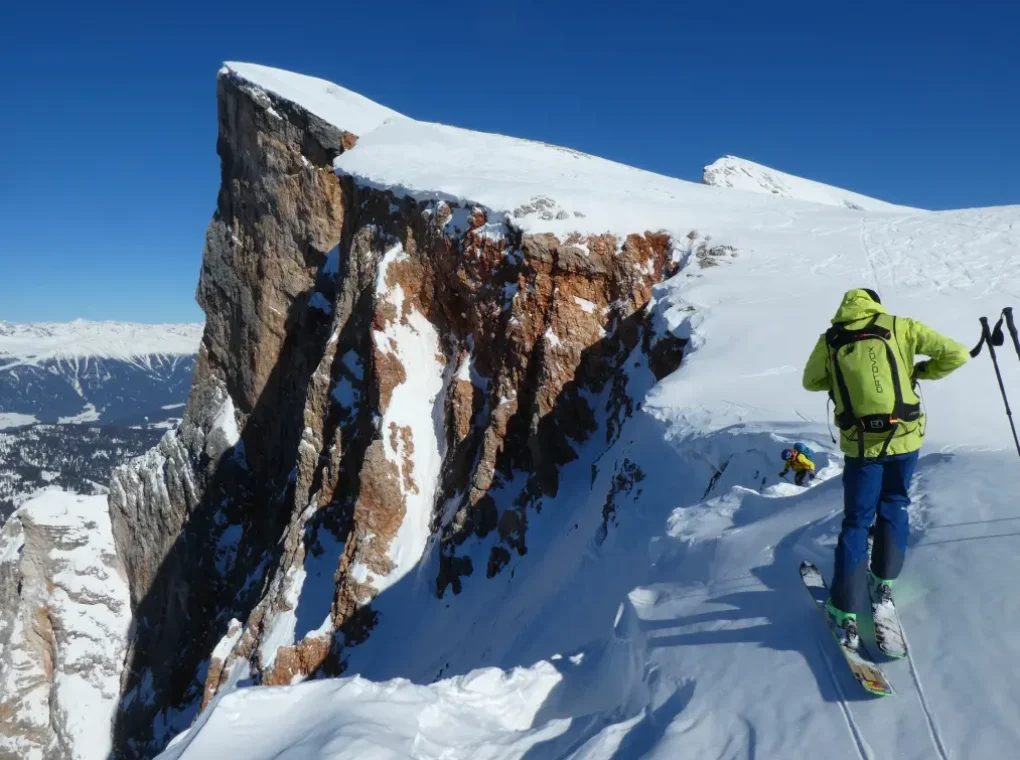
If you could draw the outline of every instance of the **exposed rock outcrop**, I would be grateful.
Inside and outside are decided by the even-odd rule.
[[[110,509],[119,550],[128,573],[137,621],[124,684],[125,700],[117,728],[118,751],[127,757],[152,756],[173,733],[187,726],[201,702],[209,655],[234,618],[245,620],[263,594],[269,571],[289,552],[283,536],[291,521],[301,455],[311,446],[304,422],[306,397],[327,346],[329,319],[309,302],[317,278],[339,241],[344,209],[342,190],[328,164],[344,148],[342,131],[290,103],[274,100],[228,73],[222,73],[219,90],[221,186],[217,209],[208,233],[197,299],[208,316],[184,422],[147,456],[115,472],[111,485]]]
[[[358,146],[353,134],[225,70],[219,80],[221,191],[207,238],[198,298],[207,316],[206,328],[185,421],[148,456],[116,472],[109,497],[115,536],[128,573],[136,619],[116,736],[121,757],[149,757],[227,682],[246,677],[263,684],[286,684],[310,675],[343,673],[347,653],[382,623],[371,601],[431,553],[436,557],[435,594],[459,593],[468,576],[495,576],[528,549],[528,528],[546,496],[558,493],[560,467],[576,457],[576,448],[602,429],[608,445],[632,409],[624,363],[635,350],[652,351],[658,338],[647,312],[654,285],[678,266],[670,236],[644,230],[621,236],[525,234],[508,215],[449,200],[411,198],[336,176],[331,159]],[[673,343],[658,350],[664,367],[678,365],[683,346]],[[471,549],[485,537],[497,539],[476,569]],[[604,408],[593,401],[610,388]]]
[[[0,758],[27,760],[106,760],[111,748],[110,728],[119,703],[121,670],[130,617],[127,583],[115,552],[104,496],[78,496],[52,488],[28,500],[0,531],[0,703]]]

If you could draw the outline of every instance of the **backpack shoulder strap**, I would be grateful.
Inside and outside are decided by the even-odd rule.
[[[880,315],[876,314],[861,328],[853,330],[849,329],[843,324],[835,324],[827,330],[825,336],[827,345],[833,350],[837,350],[842,347],[861,340],[872,338],[879,338],[889,342],[893,337],[892,331],[877,323]]]
[[[898,337],[898,322],[897,317],[890,315],[883,315],[882,321],[886,324],[891,323],[890,337],[886,339],[886,345],[894,387],[896,403],[895,417],[905,420],[915,420],[920,413],[920,404],[907,404],[904,399],[900,373],[904,372],[909,373],[913,368],[906,365]]]
[[[895,349],[905,371],[909,373],[912,372],[912,366],[908,365],[904,355],[903,344],[902,344],[898,329],[898,317],[893,316],[893,341]]]

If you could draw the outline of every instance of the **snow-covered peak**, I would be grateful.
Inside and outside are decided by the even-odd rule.
[[[733,156],[725,156],[704,168],[703,183],[707,185],[730,188],[827,205],[867,211],[889,211],[904,210],[909,207],[895,205],[847,190],[785,173],[748,160]]]
[[[135,357],[154,355],[191,355],[197,353],[203,330],[202,324],[143,324],[106,321],[97,322],[78,319],[72,322],[14,323],[0,321],[0,367],[25,364],[37,364],[46,360],[92,357],[108,359],[129,360]]]
[[[401,114],[329,81],[256,64],[233,62],[227,62],[220,74],[231,74],[261,89],[272,93],[305,109],[341,129],[361,136],[376,128],[388,119],[401,118]]]

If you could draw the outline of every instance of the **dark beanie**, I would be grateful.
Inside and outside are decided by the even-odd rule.
[[[877,292],[871,289],[864,288],[863,291],[868,294],[871,299],[876,303],[881,304],[881,300]]]

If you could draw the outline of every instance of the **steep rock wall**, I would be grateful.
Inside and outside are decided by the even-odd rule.
[[[411,571],[428,552],[438,555],[434,594],[458,593],[469,577],[494,576],[527,548],[528,527],[546,494],[557,493],[559,467],[574,458],[574,446],[598,433],[611,443],[622,419],[633,410],[621,364],[636,346],[663,357],[662,366],[676,368],[683,345],[658,343],[646,311],[653,285],[676,268],[673,240],[660,233],[556,237],[521,234],[512,221],[470,204],[413,200],[339,179],[329,168],[333,157],[357,146],[353,135],[226,72],[219,82],[221,191],[207,239],[198,297],[208,320],[184,423],[145,458],[116,472],[109,499],[115,536],[128,573],[136,619],[116,736],[122,757],[149,757],[228,681],[285,684],[304,677],[344,672],[347,652],[383,624],[371,599]],[[470,557],[471,542],[495,532],[499,539],[479,568]],[[614,388],[602,432],[590,397],[609,384]]]
[[[282,550],[277,545],[290,518],[297,451],[302,440],[305,398],[328,335],[317,311],[308,307],[308,298],[329,251],[338,245],[344,205],[340,186],[329,166],[350,136],[286,101],[277,101],[228,73],[220,73],[218,92],[221,185],[216,212],[208,230],[197,299],[208,316],[184,422],[144,458],[116,471],[111,483],[110,510],[119,552],[127,568],[136,620],[124,685],[125,696],[116,731],[118,750],[125,757],[152,756],[172,734],[189,724],[200,702],[210,653],[235,616],[245,617],[262,595],[264,579]]]

